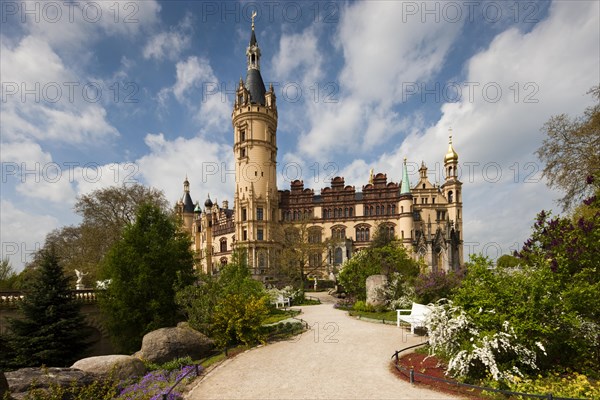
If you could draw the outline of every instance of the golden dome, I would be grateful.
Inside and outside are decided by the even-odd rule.
[[[449,146],[448,151],[444,158],[444,162],[447,163],[453,161],[458,161],[458,155],[453,148],[452,143],[452,137],[450,134],[449,139]]]

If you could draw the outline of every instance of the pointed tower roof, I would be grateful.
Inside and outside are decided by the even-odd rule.
[[[449,142],[449,146],[448,151],[444,158],[444,162],[447,163],[453,161],[458,161],[458,155],[453,148],[452,143],[452,129],[450,129]]]
[[[183,205],[183,212],[186,213],[193,213],[194,211],[194,204],[190,195],[189,190],[189,182],[187,176],[184,182],[184,194],[181,201],[182,201]]]
[[[410,185],[406,163],[407,160],[405,156],[403,164],[403,176],[401,184],[400,194],[410,194]]]
[[[260,72],[260,59],[261,53],[256,38],[254,26],[254,18],[257,16],[255,11],[252,16],[252,26],[250,42],[246,52],[247,60],[247,73],[245,86],[250,94],[250,102],[253,104],[265,105],[265,98],[266,88]]]

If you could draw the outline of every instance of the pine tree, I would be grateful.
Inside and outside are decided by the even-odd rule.
[[[39,268],[26,291],[25,297],[20,303],[19,307],[25,319],[9,319],[9,334],[7,338],[7,343],[13,354],[12,366],[17,367],[46,365],[59,367],[71,365],[75,360],[79,358],[89,345],[87,341],[88,331],[84,318],[80,311],[80,303],[72,296],[69,286],[69,278],[64,275],[63,270],[53,249],[44,250]]]

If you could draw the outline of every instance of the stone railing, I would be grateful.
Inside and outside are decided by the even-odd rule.
[[[0,291],[0,307],[16,307],[18,303],[26,296],[26,292],[16,291]],[[80,300],[84,303],[95,303],[97,300],[97,295],[98,291],[93,289],[85,289],[83,290],[74,290],[70,292],[73,297]]]

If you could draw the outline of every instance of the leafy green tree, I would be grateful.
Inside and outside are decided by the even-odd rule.
[[[9,319],[9,333],[7,337],[7,344],[13,356],[11,367],[38,366],[42,365],[53,366],[69,366],[77,359],[82,357],[84,351],[90,344],[86,341],[89,331],[80,312],[80,304],[72,295],[70,288],[70,280],[64,274],[57,255],[50,249],[46,249],[42,254],[41,263],[26,291],[25,298],[18,304],[25,319]]]
[[[177,295],[177,303],[184,309],[191,326],[213,338],[219,347],[223,348],[237,343],[252,344],[264,339],[260,329],[269,312],[269,297],[262,284],[252,278],[246,262],[245,252],[237,252],[233,254],[232,261],[222,268],[218,276],[201,274],[198,284],[189,286],[179,291]]]
[[[5,257],[0,262],[0,290],[9,290],[14,288],[17,277],[18,276],[14,270],[12,266],[8,257]]]
[[[193,282],[193,257],[188,236],[180,230],[175,220],[154,204],[144,204],[138,208],[134,221],[126,226],[123,232],[123,237],[108,251],[103,268],[103,278],[112,280],[102,297],[100,303],[109,331],[120,351],[131,352],[139,349],[143,335],[158,328],[175,325],[181,318],[175,303],[175,294],[177,289]]]
[[[121,236],[124,228],[135,221],[135,217],[140,204],[152,203],[164,211],[168,211],[168,203],[161,191],[138,184],[125,184],[121,186],[113,186],[96,190],[88,194],[80,196],[77,200],[74,207],[76,213],[82,217],[82,222],[78,225],[61,227],[51,232],[46,236],[44,248],[52,246],[58,255],[67,274],[74,274],[74,270],[78,269],[86,274],[82,280],[87,287],[93,287],[94,282],[99,278],[100,265],[108,251]],[[35,267],[39,262],[39,257],[35,256],[31,266]]]
[[[374,239],[369,247],[359,252],[350,259],[344,263],[339,275],[339,280],[346,292],[360,300],[366,300],[366,278],[371,275],[382,274],[387,275],[390,282],[401,282],[414,279],[419,274],[419,265],[408,253],[404,246],[398,244],[390,238],[385,236],[385,230],[381,229],[376,229]],[[398,293],[402,286],[398,284],[393,297],[398,297],[403,293]]]
[[[584,115],[573,119],[564,114],[551,117],[542,127],[542,131],[546,133],[547,137],[536,153],[545,166],[542,172],[544,177],[548,179],[548,186],[564,191],[564,195],[559,202],[566,211],[594,192],[586,182],[586,177],[597,175],[600,167],[600,114],[600,86],[595,86],[589,92],[595,100],[595,104],[586,109]]]
[[[517,268],[520,264],[521,260],[520,262],[519,258],[512,255],[511,255],[506,254],[501,256],[497,259],[496,264],[499,268]]]

